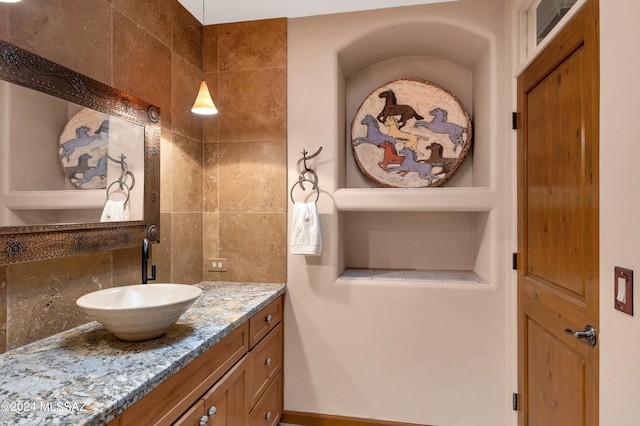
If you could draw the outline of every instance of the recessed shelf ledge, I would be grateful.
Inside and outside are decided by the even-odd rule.
[[[393,282],[398,281],[422,282],[441,283],[460,283],[485,284],[488,282],[475,272],[470,270],[426,270],[404,269],[355,268],[348,267],[340,274],[339,278],[343,279],[360,280],[387,281]]]
[[[344,188],[336,190],[334,194],[334,200],[339,211],[445,211],[478,212],[492,211],[496,204],[496,192],[486,187],[448,187],[446,188]]]

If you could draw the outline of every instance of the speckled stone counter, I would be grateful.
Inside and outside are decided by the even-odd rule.
[[[203,294],[163,337],[143,342],[121,342],[95,321],[0,355],[0,425],[14,424],[43,425],[61,424],[68,425],[96,425],[105,424],[207,350],[272,301],[285,292],[285,286],[280,284],[231,283],[202,283]]]

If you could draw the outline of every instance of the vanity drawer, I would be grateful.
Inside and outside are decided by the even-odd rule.
[[[256,344],[264,337],[281,321],[282,313],[282,297],[279,297],[260,311],[249,320],[249,347],[252,348]]]
[[[282,370],[282,325],[278,324],[265,338],[252,349],[249,355],[248,370],[248,387],[247,392],[249,399],[248,408],[253,407],[259,399],[275,376]]]
[[[250,426],[277,426],[282,414],[281,410],[282,404],[282,383],[281,374],[278,375],[250,413],[248,424]]]

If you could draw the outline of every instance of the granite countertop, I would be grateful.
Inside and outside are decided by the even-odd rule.
[[[142,342],[125,342],[118,339],[96,322],[86,324],[0,355],[0,424],[55,425],[100,425],[108,422],[223,338],[269,303],[285,292],[286,286],[281,284],[231,283],[214,283],[206,282],[198,285],[204,292],[193,306],[160,338]]]

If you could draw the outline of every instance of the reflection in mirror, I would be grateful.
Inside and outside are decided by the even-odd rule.
[[[46,259],[77,254],[139,246],[143,238],[159,243],[160,191],[159,179],[160,155],[160,114],[158,108],[140,99],[99,82],[4,41],[0,40],[0,265]]]
[[[0,126],[3,130],[0,136],[0,226],[11,226],[137,220],[143,220],[144,156],[144,127],[28,88],[0,81]]]

